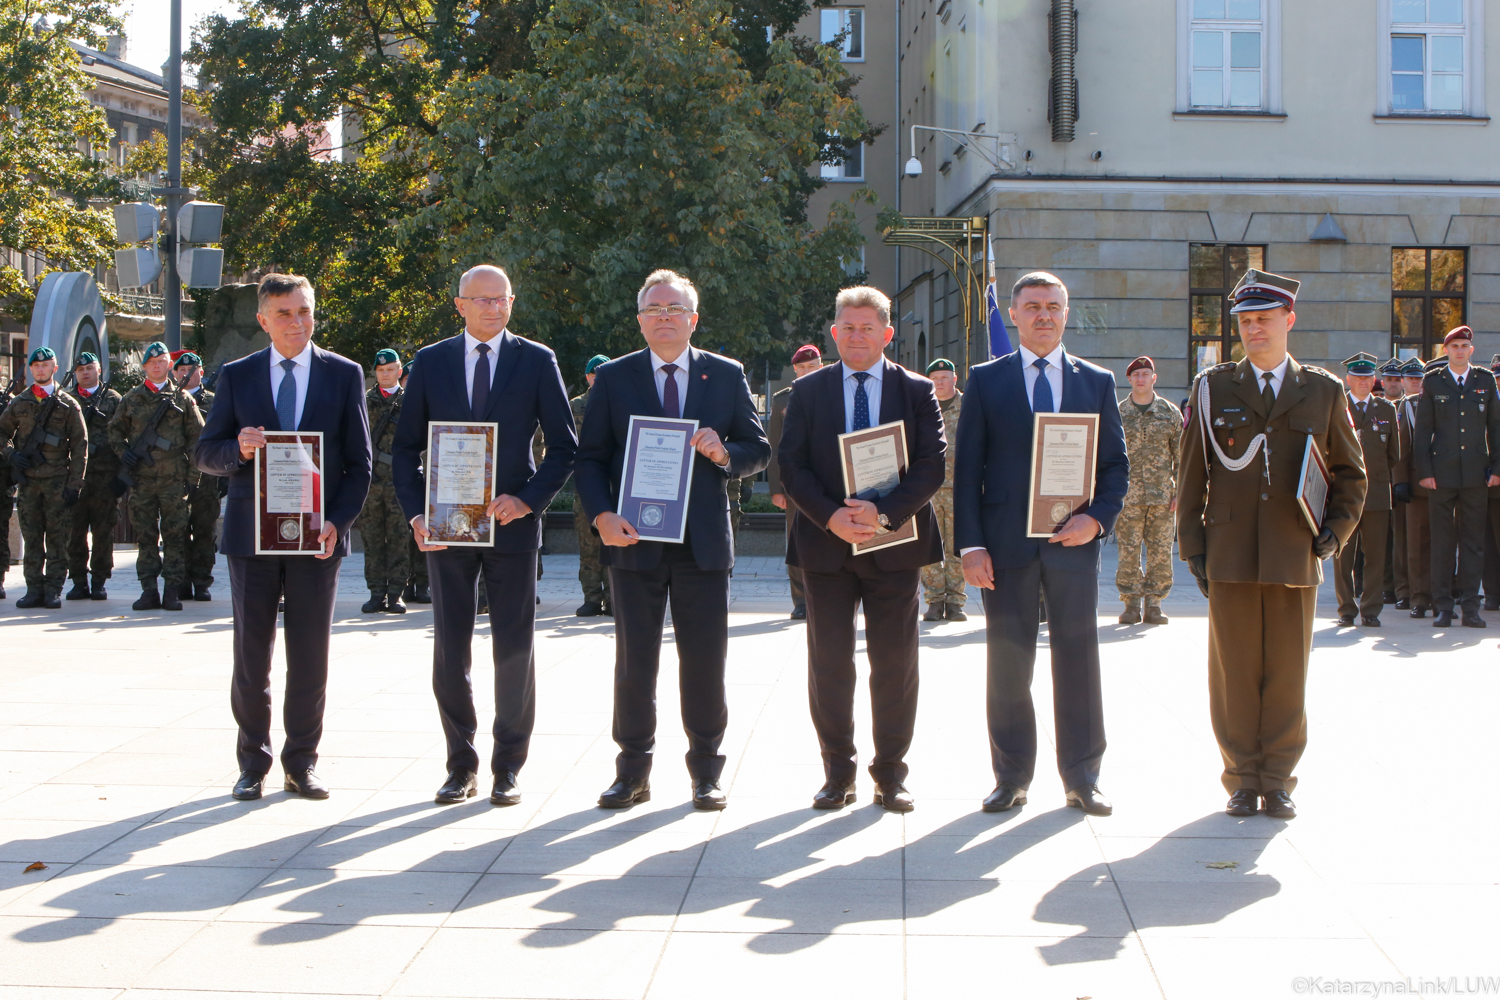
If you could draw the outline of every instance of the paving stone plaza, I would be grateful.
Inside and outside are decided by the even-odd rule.
[[[539,719],[518,807],[432,804],[445,770],[430,682],[431,612],[365,617],[359,556],[346,561],[337,613],[321,774],[334,790],[327,802],[293,799],[276,790],[257,803],[235,803],[227,586],[181,613],[130,613],[131,554],[121,550],[110,603],[74,602],[51,614],[0,610],[0,996],[7,1000],[268,1000],[273,997],[470,997],[686,1000],[837,995],[884,998],[1271,998],[1304,995],[1500,995],[1500,867],[1492,776],[1499,628],[1438,630],[1387,607],[1382,629],[1336,629],[1330,584],[1323,588],[1309,687],[1310,738],[1293,822],[1227,818],[1206,702],[1206,607],[1183,571],[1161,627],[1117,626],[1112,547],[1101,571],[1100,630],[1109,743],[1101,785],[1116,807],[1106,819],[1067,809],[1046,746],[1027,807],[992,816],[977,808],[992,786],[984,723],[984,618],[972,596],[968,622],[923,625],[920,709],[909,782],[917,809],[904,817],[872,807],[863,775],[858,805],[830,814],[807,807],[823,778],[808,712],[803,624],[791,622],[779,559],[742,558],[733,582],[726,812],[697,814],[690,806],[673,669],[663,670],[658,697],[662,721],[651,803],[614,814],[594,807],[613,774],[611,620],[574,618],[576,557],[547,556],[538,615]],[[1041,669],[1035,687],[1043,741],[1051,741],[1050,684]],[[859,720],[862,753],[868,754],[868,704]],[[475,671],[479,705],[490,697],[484,671]],[[481,622],[475,653],[488,657],[487,627]]]

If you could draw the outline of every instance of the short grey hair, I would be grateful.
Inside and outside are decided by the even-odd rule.
[[[305,289],[310,299],[316,300],[316,293],[309,279],[301,275],[274,273],[263,276],[257,287],[257,299],[258,309],[263,308],[267,299],[287,295],[298,289]]]
[[[494,274],[506,279],[507,284],[511,284],[508,274],[501,267],[491,264],[481,264],[470,268],[461,275],[458,284],[458,295],[462,296],[471,279],[481,274]]]
[[[637,295],[637,306],[639,311],[644,309],[645,298],[650,289],[658,285],[668,285],[676,289],[687,299],[691,312],[698,313],[699,294],[693,282],[685,276],[669,269],[658,269],[649,274]]]
[[[1011,301],[1013,305],[1022,290],[1029,287],[1055,287],[1061,289],[1065,307],[1069,297],[1066,285],[1056,276],[1050,272],[1040,271],[1033,271],[1022,275],[1013,286],[1011,294]]]
[[[855,286],[840,290],[837,296],[835,306],[835,320],[846,308],[871,308],[875,309],[883,326],[890,326],[891,301],[882,291],[870,286]]]

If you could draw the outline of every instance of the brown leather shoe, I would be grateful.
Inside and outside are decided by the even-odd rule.
[[[962,605],[952,604],[944,604],[946,620],[963,622],[968,620],[968,617],[964,611]]]

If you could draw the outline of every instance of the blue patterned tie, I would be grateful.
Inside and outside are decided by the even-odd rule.
[[[860,383],[854,387],[854,430],[861,431],[870,426],[870,397],[865,395],[865,379],[870,377],[870,372],[855,372],[854,376]]]
[[[1055,411],[1055,405],[1051,387],[1047,375],[1048,361],[1044,358],[1039,358],[1032,364],[1037,370],[1037,376],[1033,389],[1033,412],[1051,413]]]
[[[284,359],[279,364],[284,370],[284,375],[278,387],[276,402],[276,411],[281,431],[296,431],[296,387],[293,371],[297,363],[291,359]]]

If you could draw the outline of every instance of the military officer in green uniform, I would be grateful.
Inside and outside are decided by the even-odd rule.
[[[1379,615],[1383,602],[1387,544],[1392,505],[1393,472],[1400,456],[1395,407],[1388,401],[1372,394],[1377,371],[1376,358],[1361,352],[1345,361],[1349,411],[1359,439],[1367,477],[1367,492],[1356,532],[1350,543],[1343,548],[1336,565],[1335,589],[1339,604],[1339,626],[1353,627],[1356,611],[1361,615],[1361,624],[1367,627],[1380,627]],[[1354,564],[1358,553],[1363,552],[1362,592],[1356,594]]]
[[[580,556],[579,579],[583,594],[583,602],[576,610],[576,616],[587,617],[611,614],[608,598],[608,580],[600,561],[600,540],[590,527],[575,486],[573,506],[573,522]],[[611,359],[601,354],[590,358],[585,367],[586,388],[569,401],[575,427],[582,427],[588,396],[595,379],[595,369]]]
[[[1393,503],[1390,521],[1390,557],[1387,563],[1387,589],[1389,593],[1385,595],[1385,603],[1393,603],[1399,608],[1404,601],[1409,605],[1410,589],[1407,565],[1406,540],[1406,528],[1404,512],[1394,504],[1394,466],[1392,470]],[[1393,358],[1381,365],[1379,385],[1384,389],[1384,397],[1398,414],[1405,394],[1404,383],[1401,373],[1404,363],[1401,359]]]
[[[1335,555],[1355,532],[1366,492],[1363,459],[1340,381],[1328,371],[1301,365],[1287,353],[1298,281],[1250,268],[1232,293],[1245,359],[1202,371],[1191,388],[1179,462],[1178,545],[1209,604],[1209,686],[1211,723],[1221,751],[1223,786],[1231,793],[1226,812],[1234,816],[1251,816],[1263,802],[1268,817],[1295,818],[1293,771],[1306,746],[1305,689],[1321,561]],[[1324,458],[1330,477],[1321,528],[1312,530],[1298,501],[1299,476],[1309,441]]]
[[[1395,608],[1409,611],[1411,618],[1423,618],[1432,605],[1431,588],[1430,523],[1428,519],[1426,493],[1416,482],[1412,474],[1411,452],[1416,415],[1426,368],[1419,358],[1411,358],[1402,364],[1403,397],[1397,407],[1397,423],[1399,442],[1399,459],[1393,474],[1393,516],[1405,522],[1406,560],[1409,597],[1404,601],[1398,600]]]
[[[187,554],[190,489],[197,484],[199,474],[191,463],[204,423],[195,401],[172,380],[170,355],[165,345],[155,341],[145,349],[142,366],[145,380],[126,394],[108,428],[111,444],[127,474],[133,479],[127,509],[138,541],[137,570],[143,593],[132,605],[133,610],[182,610],[181,598],[187,578]],[[158,591],[158,576],[164,585]],[[162,414],[152,426],[158,410]]]
[[[788,385],[772,395],[768,434],[771,447],[771,458],[766,471],[770,498],[774,505],[786,512],[787,533],[790,537],[792,513],[780,478],[777,451],[786,409],[791,397],[792,386]],[[818,370],[823,366],[820,349],[808,343],[794,351],[791,361],[794,378],[799,378]],[[790,617],[794,620],[806,620],[806,605],[802,569],[787,565],[793,607]]]
[[[417,548],[414,536],[408,531],[407,545],[409,572],[409,577],[402,596],[406,603],[432,604],[425,554]],[[404,391],[414,363],[414,359],[406,361],[402,366],[399,384]]]
[[[376,384],[365,394],[373,458],[371,486],[356,524],[360,531],[364,557],[364,575],[370,598],[360,609],[367,614],[386,612],[403,615],[408,610],[402,596],[411,570],[409,544],[411,531],[396,499],[392,477],[391,450],[404,396],[401,359],[397,351],[387,348],[376,351],[373,368]]]
[[[78,356],[75,368],[75,385],[67,391],[79,403],[88,435],[86,477],[80,500],[73,510],[68,554],[69,576],[73,585],[65,597],[69,600],[107,600],[106,581],[111,577],[113,566],[113,537],[118,518],[118,500],[113,487],[119,468],[119,462],[109,443],[107,428],[122,399],[121,395],[100,382],[101,367],[98,357],[89,351]]]
[[[939,402],[948,447],[944,482],[932,499],[943,543],[944,560],[921,568],[921,579],[927,608],[923,616],[923,621],[967,621],[964,608],[967,598],[961,557],[953,541],[953,482],[954,462],[957,450],[954,446],[963,394],[957,387],[957,371],[953,362],[945,358],[936,358],[928,364],[924,372],[933,383],[936,397]]]
[[[15,603],[18,608],[60,608],[73,510],[79,501],[85,481],[87,457],[87,432],[78,401],[58,386],[54,376],[59,367],[53,350],[38,346],[27,358],[33,385],[13,399],[0,416],[0,461],[7,462],[19,483],[17,504],[24,545],[24,571],[28,592]]]
[[[1427,492],[1431,534],[1431,569],[1435,627],[1449,627],[1458,606],[1463,627],[1486,628],[1479,614],[1479,589],[1483,567],[1484,533],[1488,509],[1488,489],[1500,484],[1500,402],[1496,397],[1497,380],[1489,370],[1469,364],[1473,351],[1472,330],[1462,325],[1448,332],[1443,341],[1448,363],[1426,376],[1416,415],[1412,451],[1413,475]]]
[[[1132,390],[1119,406],[1130,463],[1129,487],[1115,529],[1119,558],[1116,579],[1117,589],[1125,608],[1118,620],[1120,624],[1165,624],[1169,621],[1159,606],[1172,588],[1172,550],[1175,525],[1177,466],[1183,419],[1177,407],[1154,392],[1157,374],[1152,357],[1139,356],[1127,365],[1126,376]]]
[[[189,597],[189,588],[195,601],[210,601],[217,550],[214,537],[220,513],[220,499],[227,484],[225,479],[199,472],[197,483],[189,486],[189,518],[186,563],[187,583],[180,596]],[[172,353],[174,378],[185,393],[192,398],[205,422],[213,399],[213,393],[202,386],[202,361],[196,353],[184,350]]]

